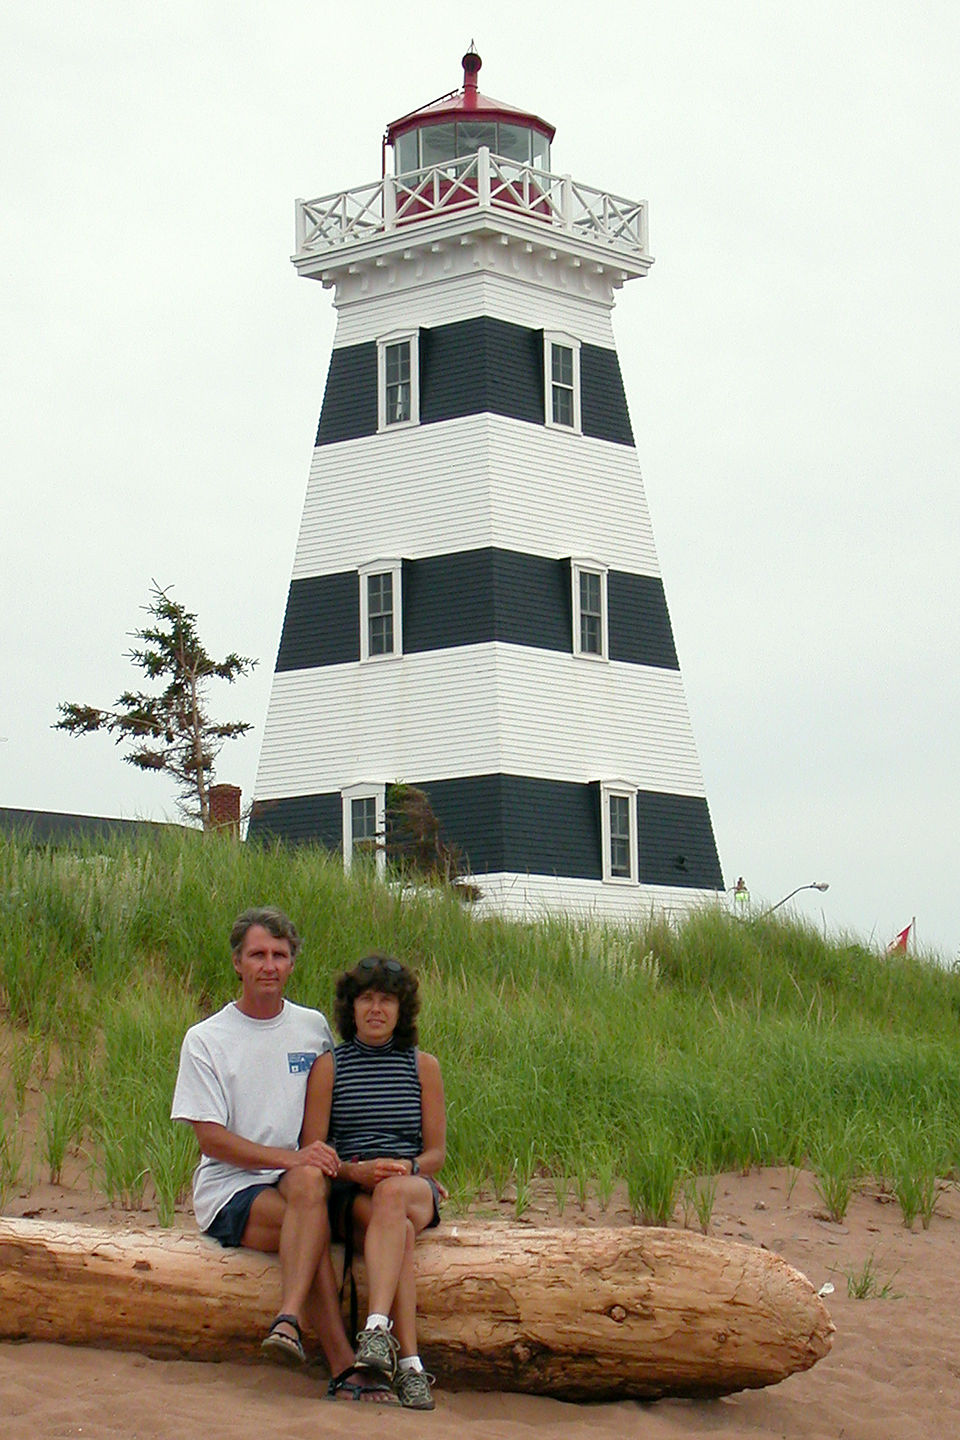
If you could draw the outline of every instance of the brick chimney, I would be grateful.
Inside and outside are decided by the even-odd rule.
[[[210,829],[239,837],[241,806],[241,787],[225,784],[217,784],[209,787]]]

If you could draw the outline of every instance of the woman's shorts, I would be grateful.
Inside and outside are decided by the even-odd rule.
[[[222,1246],[230,1248],[240,1247],[253,1204],[259,1194],[266,1189],[276,1189],[279,1181],[271,1184],[255,1184],[238,1191],[222,1207],[204,1233],[217,1240]]]
[[[335,1179],[332,1183],[328,1206],[332,1239],[343,1242],[346,1238],[347,1217],[352,1210],[353,1199],[356,1195],[364,1192],[362,1187],[352,1182]],[[433,1215],[425,1229],[431,1229],[439,1225],[441,1196],[437,1182],[430,1175],[422,1174],[418,1178],[425,1180],[430,1186],[433,1199]]]

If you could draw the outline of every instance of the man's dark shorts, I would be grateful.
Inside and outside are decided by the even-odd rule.
[[[277,1188],[279,1181],[268,1184],[254,1184],[236,1192],[220,1210],[204,1233],[218,1241],[223,1247],[234,1248],[240,1247],[254,1201],[262,1191]]]

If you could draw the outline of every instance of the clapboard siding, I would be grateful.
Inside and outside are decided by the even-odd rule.
[[[333,443],[375,433],[378,425],[378,360],[376,343],[368,343],[332,352],[315,444]]]
[[[276,671],[305,669],[319,664],[341,664],[360,660],[360,619],[359,582],[357,570],[308,578],[291,582],[276,664]]]
[[[490,775],[418,782],[427,793],[444,835],[463,850],[470,873],[479,876],[488,871],[553,874],[602,879],[599,802],[596,786],[509,774]]]
[[[555,875],[515,874],[483,874],[479,884],[481,895],[472,908],[477,915],[496,915],[521,920],[536,916],[562,913],[584,923],[595,921],[634,926],[640,918],[655,913],[659,916],[682,918],[698,907],[717,904],[717,895],[713,888],[677,888],[646,886],[624,886]]]
[[[703,796],[703,784],[679,673],[642,666],[591,662],[568,655],[495,643],[407,655],[401,659],[275,674],[256,785],[258,798],[329,792],[357,780],[496,773],[531,774],[580,782],[607,779],[626,780],[640,788]]]
[[[543,360],[543,332],[483,315],[444,326],[419,328],[419,414],[422,427],[476,413],[495,413],[542,427],[545,423]],[[366,342],[357,346],[337,349],[332,354],[316,442],[318,447],[378,432],[377,344]],[[633,439],[616,351],[581,343],[580,354],[581,425],[585,435],[630,447]]]
[[[467,870],[481,881],[485,872],[556,876],[602,881],[600,791],[597,783],[574,783],[533,776],[501,773],[436,779],[413,778],[410,782],[426,792],[445,839],[462,850]],[[641,885],[720,890],[723,884],[705,799],[664,793],[639,792],[637,802]],[[257,802],[251,821],[251,839],[282,837],[337,847],[342,838],[339,792]]]
[[[569,562],[490,547],[403,562],[402,580],[403,654],[497,641],[539,649],[573,652],[570,570]],[[356,570],[292,581],[275,669],[285,671],[360,661],[358,576]],[[662,583],[656,578],[611,571],[608,577],[609,650],[611,660],[678,669]]]
[[[314,450],[294,568],[294,578],[344,570],[346,557],[398,555],[413,559],[458,550],[490,546],[555,556],[586,555],[622,570],[657,576],[659,570],[641,474],[634,449],[486,414],[325,446]]]
[[[706,798],[641,791],[637,796],[639,848],[639,876],[641,883],[706,887],[719,890],[724,887]]]
[[[609,652],[611,660],[674,669],[679,668],[663,584],[659,578],[610,570],[607,581],[608,591]]]
[[[572,651],[571,630],[568,571],[563,561],[491,548],[405,562],[403,573],[403,624],[405,653],[500,641],[539,648]]]
[[[614,348],[610,303],[561,293],[549,288],[506,277],[482,273],[409,287],[392,293],[339,305],[334,347],[345,348],[408,328],[412,322],[421,326],[438,326],[484,314],[534,329],[545,329],[569,333],[590,344]]]
[[[484,315],[453,324],[420,331],[420,423],[430,424],[482,412],[491,412],[534,424],[544,424],[544,395],[542,333]]]
[[[248,826],[247,841],[268,842],[278,840],[295,844],[320,844],[333,850],[342,846],[342,798],[339,791],[334,793],[302,795],[280,799],[264,799],[255,801]]]
[[[581,400],[581,423],[583,434],[630,446],[634,444],[626,397],[616,351],[582,343],[580,350]]]

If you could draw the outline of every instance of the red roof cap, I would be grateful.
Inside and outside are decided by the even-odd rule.
[[[556,128],[538,116],[479,93],[477,86],[477,75],[483,62],[472,46],[462,58],[464,77],[463,87],[397,119],[387,126],[386,141],[392,145],[400,135],[424,125],[436,124],[461,118],[480,119],[515,124],[536,130],[552,142]]]

